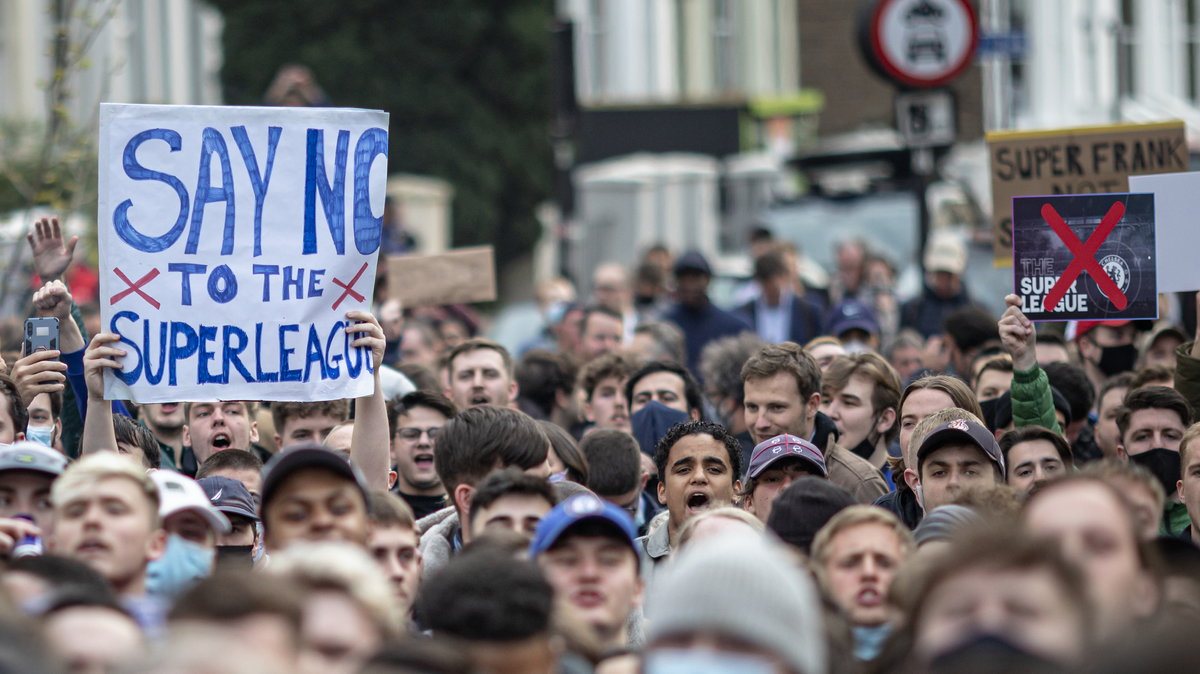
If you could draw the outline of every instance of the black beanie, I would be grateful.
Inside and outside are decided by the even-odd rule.
[[[812,476],[805,476],[797,479],[780,494],[773,503],[766,526],[785,542],[808,554],[812,543],[818,531],[836,514],[843,509],[857,503],[856,499],[845,489],[823,478]]]

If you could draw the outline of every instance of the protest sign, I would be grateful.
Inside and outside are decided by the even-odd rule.
[[[1032,320],[1108,320],[1157,318],[1157,300],[1155,253],[1155,207],[1153,194],[1089,194],[1014,198],[1012,203],[1014,278],[1014,292],[1022,299],[1022,311]]]
[[[496,284],[494,268],[494,253],[491,245],[455,250],[440,254],[388,256],[388,274],[389,297],[398,299],[403,307],[410,307],[488,301],[496,299]]]
[[[1197,271],[1195,249],[1200,236],[1197,215],[1200,211],[1200,172],[1189,172],[1144,176],[1130,176],[1129,183],[1131,191],[1153,193],[1155,197],[1157,268],[1157,286],[1160,293],[1200,290],[1200,275]]]
[[[1148,124],[1129,124],[1030,131],[988,132],[987,137],[991,166],[995,265],[1000,266],[1011,264],[1011,199],[1018,196],[1054,194],[1117,193],[1128,191],[1127,177],[1131,175],[1187,171],[1189,163],[1184,124],[1178,121]]]
[[[123,371],[106,375],[105,397],[148,402],[211,400],[324,400],[370,395],[373,382],[370,352],[350,347],[353,338],[345,334],[347,310],[369,310],[382,229],[388,149],[388,116],[384,112],[346,109],[127,105],[103,104],[100,113],[98,233],[101,271],[101,318],[105,330],[122,335]]]

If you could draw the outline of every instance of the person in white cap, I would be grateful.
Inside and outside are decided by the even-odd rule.
[[[164,555],[149,563],[147,570],[147,590],[152,595],[172,599],[211,573],[215,558],[218,535],[228,533],[232,527],[227,516],[215,507],[200,485],[190,478],[174,471],[158,470],[149,474],[158,489],[160,498],[159,515],[168,537]]]
[[[957,235],[947,232],[931,235],[926,248],[924,258],[925,283],[921,294],[903,304],[900,311],[900,327],[916,329],[925,339],[941,334],[943,319],[956,309],[972,304],[972,300],[962,281],[968,258],[966,247]]]

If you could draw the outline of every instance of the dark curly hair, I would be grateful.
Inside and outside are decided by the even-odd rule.
[[[742,461],[740,443],[727,429],[719,424],[708,421],[689,421],[675,425],[665,434],[656,447],[654,460],[660,477],[665,475],[670,452],[674,445],[685,437],[693,435],[708,435],[724,445],[728,453],[731,471],[734,476],[741,475],[741,467]]]

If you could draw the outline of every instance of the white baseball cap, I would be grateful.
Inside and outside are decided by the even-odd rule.
[[[227,533],[231,531],[231,525],[227,517],[215,508],[201,486],[192,479],[178,472],[160,469],[150,472],[150,477],[158,488],[160,501],[159,516],[164,519],[174,514],[190,509],[195,511],[203,517],[216,533]]]

